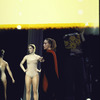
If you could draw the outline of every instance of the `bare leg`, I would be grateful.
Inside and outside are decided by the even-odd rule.
[[[4,88],[4,92],[5,100],[7,100],[7,96],[6,92],[7,86],[7,81],[5,81],[7,80],[3,81]]]
[[[33,88],[33,94],[34,92],[33,96],[34,94],[34,100],[38,100],[38,91],[39,79],[39,75],[35,75],[37,76],[34,76],[32,80]]]
[[[30,90],[32,81],[31,77],[30,77],[26,75],[25,77],[26,89],[26,100],[30,100]]]

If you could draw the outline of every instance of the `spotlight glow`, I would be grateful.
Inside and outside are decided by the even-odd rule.
[[[89,98],[85,99],[88,100],[92,100]]]
[[[89,25],[88,22],[84,25],[87,26]]]
[[[17,29],[19,29],[20,31],[21,27],[20,24],[19,26],[18,24]]]

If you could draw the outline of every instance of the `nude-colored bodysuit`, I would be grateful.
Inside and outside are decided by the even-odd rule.
[[[1,79],[3,82],[6,81],[6,76],[5,71],[5,67],[0,65],[1,77]]]
[[[27,55],[27,70],[26,75],[30,76],[32,78],[38,74],[37,70],[35,69],[37,69],[37,65],[39,60],[41,57],[38,55],[34,54],[34,55],[31,56],[33,57],[28,57]]]

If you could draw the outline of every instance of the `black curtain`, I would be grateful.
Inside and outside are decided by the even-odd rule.
[[[26,30],[0,30],[0,49],[4,49],[5,51],[4,60],[6,60],[9,64],[11,70],[14,78],[15,79],[15,83],[13,84],[12,85],[12,81],[6,69],[5,73],[6,71],[7,81],[7,100],[19,100],[21,99],[23,95],[24,85],[24,73],[21,69],[20,67],[20,63],[24,55],[26,55],[27,51],[27,43],[28,31]],[[1,91],[1,88],[0,90],[0,95],[1,96],[2,93],[3,96],[3,91]],[[0,88],[4,85],[3,84],[2,85],[0,80]],[[0,96],[0,98],[0,100],[2,100],[1,97]]]

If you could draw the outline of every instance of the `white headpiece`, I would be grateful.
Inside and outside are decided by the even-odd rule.
[[[36,46],[33,44],[29,44],[29,45],[34,47],[34,54],[36,51]]]

